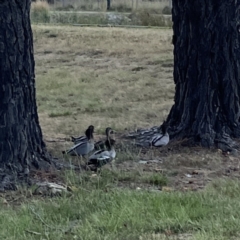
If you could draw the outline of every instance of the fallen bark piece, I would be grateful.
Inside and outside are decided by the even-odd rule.
[[[47,195],[61,195],[62,193],[67,192],[67,187],[54,183],[48,182],[38,182],[40,183],[36,183],[37,187],[34,192],[34,194]]]

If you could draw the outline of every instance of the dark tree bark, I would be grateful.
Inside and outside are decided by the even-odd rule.
[[[0,189],[10,187],[5,185],[11,180],[23,174],[27,174],[32,169],[48,169],[50,165],[50,157],[47,153],[38,119],[36,100],[34,67],[35,67],[33,52],[33,40],[30,22],[30,8],[31,0],[0,0],[0,99],[1,97],[0,106]]]
[[[110,10],[111,6],[111,0],[107,0],[107,10]]]
[[[174,0],[172,14],[173,23],[174,65],[174,81],[176,85],[175,102],[168,117],[168,121],[171,127],[170,131],[171,137],[192,137],[204,146],[209,147],[214,145],[225,150],[231,149],[235,146],[232,138],[240,138],[240,67],[239,63],[240,57],[240,1],[234,0],[196,0],[192,1],[186,0]]]

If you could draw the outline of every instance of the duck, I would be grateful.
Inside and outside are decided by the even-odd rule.
[[[86,132],[87,141],[82,141],[76,144],[68,150],[66,151],[62,151],[63,154],[68,154],[72,156],[84,156],[88,154],[93,150],[94,150],[94,146],[93,133],[94,128],[93,126],[89,126],[91,127],[87,129]]]
[[[157,147],[166,146],[169,142],[170,138],[169,137],[168,131],[167,133],[168,128],[168,124],[164,121],[164,122],[159,129],[160,130],[161,128],[161,132],[158,133],[153,136],[151,140],[151,146]]]
[[[153,146],[154,147],[160,147],[164,146],[168,144],[170,139],[169,136],[168,131],[167,133],[168,128],[168,124],[164,121],[162,125],[158,128],[158,132],[153,134],[154,135],[146,135],[138,138],[135,144],[138,146],[145,147]]]
[[[116,152],[114,148],[115,141],[111,143],[109,136],[108,136],[105,142],[106,149],[102,149],[95,152],[90,156],[87,165],[89,166],[91,165],[96,167],[97,168],[101,167],[106,164],[112,161],[116,156]]]
[[[111,138],[110,139],[110,134],[114,133],[115,132],[111,129],[113,128],[107,127],[105,131],[106,136],[106,140],[107,138],[110,142],[110,145],[114,145],[115,144],[115,140]],[[99,141],[95,143],[95,150],[99,150],[106,149],[106,147],[105,142],[107,142],[103,140],[99,140]]]
[[[71,141],[74,142],[75,145],[81,142],[85,142],[88,141],[87,135],[90,130],[91,132],[91,128],[94,133],[94,127],[95,126],[91,125],[86,129],[85,133],[85,137],[84,135],[82,136],[77,137],[69,136],[71,137]]]

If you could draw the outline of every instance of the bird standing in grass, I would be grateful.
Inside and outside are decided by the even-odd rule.
[[[104,165],[112,161],[116,156],[116,152],[114,148],[115,141],[112,139],[113,140],[112,142],[109,135],[112,130],[111,128],[107,128],[106,130],[107,136],[107,140],[106,138],[105,145],[106,149],[102,149],[95,152],[90,156],[88,161],[87,165],[96,168],[102,167]]]
[[[72,156],[84,156],[86,155],[94,149],[94,142],[93,135],[94,127],[91,125],[86,131],[86,135],[87,139],[85,142],[85,140],[80,142],[76,144],[68,150],[61,153],[65,154],[68,154]]]
[[[164,120],[164,122],[159,129],[160,130],[162,131],[154,135],[153,136],[151,140],[150,145],[155,147],[159,147],[167,145],[169,142],[169,135],[167,131],[168,130],[168,126]]]
[[[107,127],[105,131],[106,137],[106,139],[108,139],[110,141],[110,145],[114,145],[115,144],[115,140],[110,137],[111,134],[115,132],[109,127]],[[95,145],[95,150],[102,150],[102,149],[106,150],[106,144],[105,146],[106,141],[107,140],[100,140],[96,142]]]
[[[151,133],[147,132],[147,133],[136,136],[136,140],[135,144],[138,146],[143,147],[151,147],[149,146],[159,147],[167,145],[169,142],[169,135],[167,131],[168,129],[168,124],[164,121],[162,125],[158,128],[157,132],[153,133]]]

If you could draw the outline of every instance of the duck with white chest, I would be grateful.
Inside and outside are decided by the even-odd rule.
[[[152,137],[151,142],[150,141],[151,146],[158,147],[164,146],[168,144],[169,142],[169,135],[167,131],[168,130],[168,126],[165,121],[160,128],[159,131],[161,128],[161,132],[157,133]]]
[[[136,139],[136,145],[142,147],[150,147],[148,146],[159,147],[164,146],[168,144],[170,139],[169,140],[169,135],[167,131],[168,129],[168,124],[164,121],[162,125],[158,128],[158,132],[153,134],[154,135],[148,135],[148,134],[144,136],[144,135]]]
[[[116,132],[111,129],[113,128],[107,127],[105,131],[106,137],[106,139],[108,139],[110,143],[110,145],[114,145],[115,144],[115,140],[109,136],[114,133],[114,132]],[[106,141],[104,140],[98,140],[100,141],[95,142],[95,150],[100,150],[104,149],[105,150],[106,148],[106,144],[105,146]]]
[[[92,124],[88,130],[86,130],[86,134],[87,140],[81,141],[73,146],[69,150],[61,152],[64,154],[68,154],[72,156],[84,156],[91,152],[94,148],[94,141],[93,136],[94,126],[93,128]]]
[[[96,167],[100,167],[112,161],[116,156],[116,152],[114,147],[115,141],[111,141],[110,137],[109,139],[109,134],[112,129],[110,127],[108,130],[107,138],[105,142],[105,145],[106,149],[102,149],[95,152],[90,156],[88,161],[87,165],[93,165]]]

